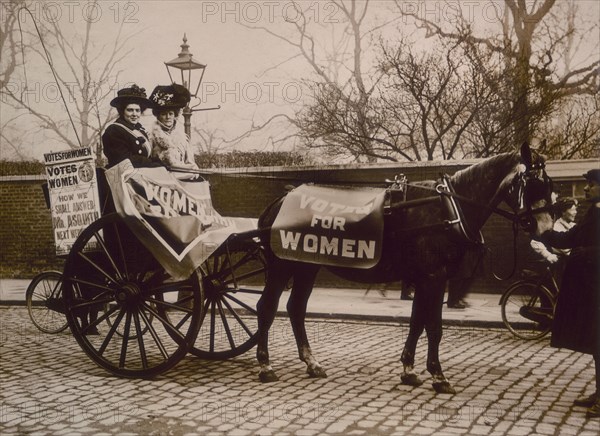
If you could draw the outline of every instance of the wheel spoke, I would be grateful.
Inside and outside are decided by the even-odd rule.
[[[249,337],[252,337],[252,332],[241,318],[228,302],[224,299],[223,298],[222,302],[236,319],[237,321],[242,327],[245,330]]]
[[[159,320],[168,332],[170,332],[170,335],[174,335],[173,339],[179,344],[186,344],[185,338],[180,331],[171,324],[169,320],[164,318],[156,311],[152,307],[148,305],[143,305],[146,307],[147,311],[151,313],[155,317]]]
[[[75,304],[70,305],[70,310],[74,310],[87,308],[93,306],[99,305],[112,302],[114,298],[108,297],[101,300],[86,300],[82,302]]]
[[[211,303],[211,310],[210,331],[210,341],[209,348],[210,352],[214,352],[215,327],[215,303],[213,300]]]
[[[162,308],[170,308],[182,312],[186,313],[182,319],[174,327],[179,330],[189,319],[193,315],[195,311],[195,307],[189,308],[182,305],[182,303],[190,301],[193,297],[187,297],[180,300],[174,304],[166,302],[161,300],[153,299],[149,299],[146,301],[153,303],[158,307],[159,306]]]
[[[236,344],[235,343],[232,335],[222,306],[220,301],[218,300],[216,301],[218,308],[219,314],[224,328],[230,345],[231,349],[235,349],[236,348]]]
[[[127,311],[124,330],[123,333],[122,338],[121,351],[119,361],[119,367],[124,369],[126,360],[130,328],[132,315],[130,311]]]
[[[73,282],[78,284],[85,285],[96,288],[101,289],[112,292],[114,290],[113,289],[109,287],[99,283],[96,283],[85,280],[76,277],[69,279]]]
[[[139,315],[137,311],[134,311],[133,315],[134,317],[134,322],[140,355],[142,362],[142,366],[145,370],[148,366],[147,358],[144,343],[142,329],[141,330]]]
[[[180,305],[185,299],[180,300],[176,303],[171,303],[161,300],[149,298],[146,301],[153,303],[157,306],[160,306],[164,308],[168,308],[179,311],[180,312],[184,312],[188,314],[192,314],[194,311],[194,307],[190,308],[184,307]]]
[[[256,309],[253,308],[248,305],[230,294],[222,294],[227,298],[228,298],[252,313],[256,315],[257,315],[257,313]]]
[[[263,274],[266,270],[265,268],[260,268],[262,269],[256,269],[237,276],[233,274],[232,275],[231,279],[225,280],[223,282],[224,284],[229,285],[229,284],[238,282],[241,280],[243,280]]]
[[[113,268],[115,273],[118,278],[122,280],[123,277],[115,262],[109,252],[108,248],[105,243],[104,238],[100,235],[100,231],[94,232],[94,234],[98,243],[99,243],[108,260]],[[119,247],[121,252],[123,252],[119,239]],[[116,231],[116,225],[115,228]]]
[[[103,355],[103,354],[115,333],[120,322],[125,314],[125,310],[121,310],[118,315],[117,318],[111,327],[101,346],[98,350],[99,355]]]
[[[113,277],[107,272],[99,265],[82,252],[78,252],[77,254],[82,258],[89,264],[92,266],[110,281],[112,282],[116,282],[115,278]]]
[[[141,311],[140,313],[147,327],[149,332],[153,338],[153,339],[159,350],[164,359],[167,360],[169,356],[166,349],[154,327],[148,318],[145,312]],[[144,307],[145,307],[147,311],[150,307],[145,304],[144,303]]]
[[[242,257],[232,264],[232,258],[231,253],[227,252],[224,256],[221,269],[219,269],[217,273],[214,274],[215,278],[219,280],[228,275],[235,277],[234,271],[238,269],[242,265],[246,264],[248,259],[250,256],[247,252]]]
[[[119,309],[119,306],[115,306],[92,322],[87,325],[82,331],[85,334],[86,331],[93,327],[97,327],[100,323],[106,320],[114,313]]]
[[[236,294],[245,294],[262,295],[263,291],[261,290],[246,288],[235,288],[237,289],[232,289],[228,291],[233,292]]]

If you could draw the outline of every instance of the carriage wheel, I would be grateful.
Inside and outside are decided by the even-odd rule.
[[[501,309],[502,317],[505,326],[518,338],[529,340],[542,338],[550,331],[552,324],[555,305],[554,297],[551,292],[542,285],[526,282],[518,282],[512,286],[505,292]]]
[[[34,325],[43,332],[53,334],[59,333],[66,329],[68,325],[65,316],[64,305],[62,299],[62,273],[55,271],[45,271],[35,276],[26,291],[26,303],[29,315]]]
[[[237,356],[251,349],[257,342],[257,332],[258,328],[256,304],[264,289],[266,278],[266,264],[261,246],[252,240],[227,242],[202,265],[205,296],[205,313],[201,328],[191,353],[204,359],[225,359]]]
[[[201,280],[196,271],[187,280],[177,281],[173,280],[136,238],[117,214],[110,214],[99,219],[83,231],[76,241],[68,257],[65,269],[63,293],[68,323],[80,346],[94,362],[117,376],[149,378],[168,370],[183,358],[194,342],[201,322],[203,297]]]

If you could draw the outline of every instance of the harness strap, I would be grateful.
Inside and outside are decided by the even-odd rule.
[[[436,186],[436,190],[440,195],[443,204],[446,198],[446,208],[450,215],[450,219],[446,220],[445,222],[449,229],[455,229],[458,234],[472,244],[479,245],[484,243],[483,234],[479,231],[476,233],[469,228],[469,225],[464,218],[461,207],[455,200],[454,194],[456,193],[451,183],[450,177],[447,175],[443,175],[440,183]],[[442,196],[447,193],[448,195]]]

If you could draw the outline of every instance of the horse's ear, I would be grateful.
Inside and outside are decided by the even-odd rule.
[[[523,162],[527,168],[530,168],[532,164],[532,153],[529,145],[528,142],[524,142],[521,146],[521,151],[520,149],[521,157]]]

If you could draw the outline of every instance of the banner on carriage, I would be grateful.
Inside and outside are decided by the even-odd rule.
[[[89,146],[70,150],[46,153],[44,157],[48,187],[49,199],[55,243],[56,255],[67,255],[80,233],[89,225],[100,217],[100,206],[93,151]]]
[[[156,258],[167,272],[176,279],[185,279],[198,267],[232,234],[256,229],[258,220],[247,218],[223,217],[213,208],[208,182],[185,182],[177,179],[163,167],[153,168],[134,168],[128,159],[106,171],[107,180],[110,186],[116,210],[125,220],[132,231]]]
[[[301,185],[287,195],[272,227],[271,234],[271,248],[279,258],[325,265],[368,269],[376,265],[380,259],[383,235],[383,210],[385,190],[370,188],[345,188],[309,185]]]

